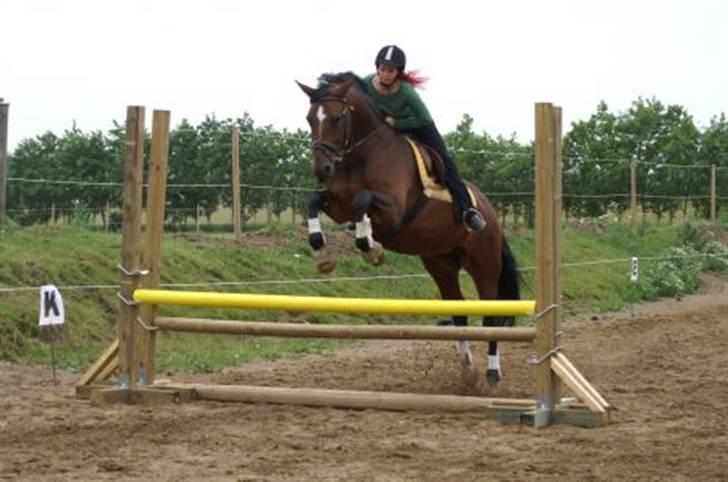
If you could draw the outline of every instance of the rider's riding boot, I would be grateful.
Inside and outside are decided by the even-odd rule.
[[[486,226],[486,222],[481,215],[477,210],[473,208],[469,208],[464,212],[463,217],[464,223],[467,229],[471,231],[478,232],[483,231]]]

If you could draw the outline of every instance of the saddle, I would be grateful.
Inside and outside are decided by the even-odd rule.
[[[452,203],[452,197],[446,186],[444,186],[445,170],[444,163],[441,157],[434,148],[415,141],[409,137],[406,137],[415,157],[419,175],[423,188],[423,193],[429,198]],[[475,197],[469,186],[466,186],[473,205],[477,205]]]

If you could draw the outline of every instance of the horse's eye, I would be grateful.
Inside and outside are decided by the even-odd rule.
[[[342,116],[332,116],[332,122],[334,125],[338,125],[340,122],[342,118]]]

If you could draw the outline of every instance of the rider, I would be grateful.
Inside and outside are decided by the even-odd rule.
[[[377,106],[385,115],[385,121],[401,133],[409,135],[418,141],[434,148],[442,158],[445,169],[444,183],[450,192],[467,228],[473,231],[482,231],[486,225],[485,220],[474,207],[467,189],[427,108],[414,88],[425,81],[411,72],[405,72],[406,59],[404,51],[395,45],[387,45],[380,50],[375,59],[377,72],[364,78],[368,94]]]

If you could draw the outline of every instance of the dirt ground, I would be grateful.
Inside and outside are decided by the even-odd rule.
[[[0,480],[85,480],[392,481],[646,480],[667,481],[728,480],[728,281],[710,276],[702,293],[682,299],[642,305],[621,313],[564,322],[566,353],[618,410],[609,426],[596,429],[555,426],[539,429],[488,421],[475,414],[404,413],[204,402],[170,406],[116,406],[97,408],[73,396],[74,374],[60,373],[61,384],[53,387],[50,369],[0,363]],[[246,366],[211,375],[168,375],[170,380],[431,393],[495,395],[481,386],[468,389],[462,381],[451,342],[366,342],[336,353]],[[495,396],[532,397],[534,390],[526,359],[531,353],[529,347],[505,344],[503,350],[505,379]],[[484,344],[474,344],[479,371],[484,369]]]

